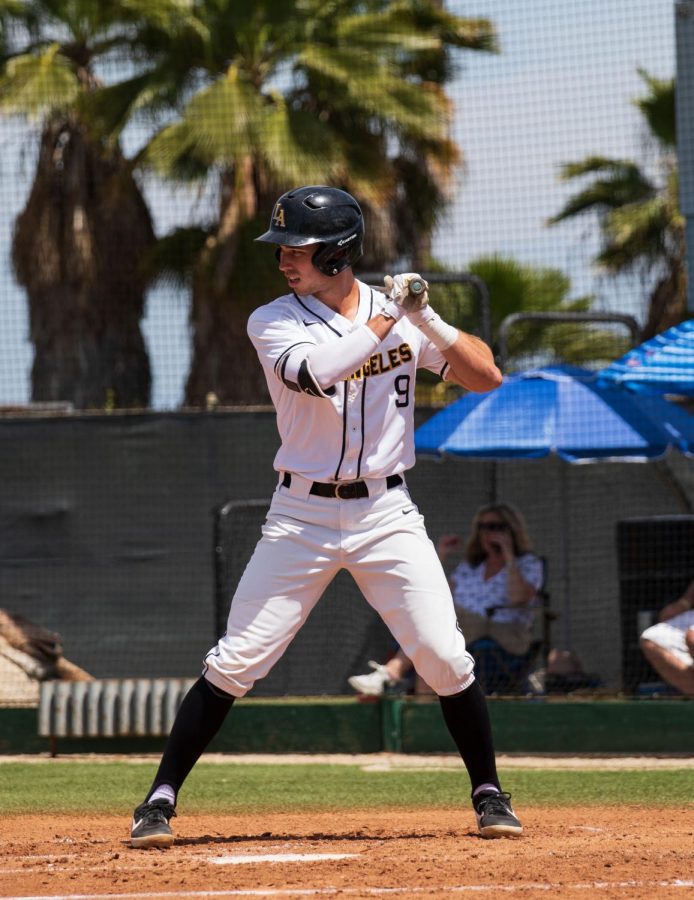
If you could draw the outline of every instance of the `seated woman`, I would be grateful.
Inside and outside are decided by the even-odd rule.
[[[486,690],[500,689],[503,685],[494,685],[490,665],[503,660],[511,669],[515,660],[521,661],[531,645],[534,610],[544,578],[543,561],[532,552],[525,522],[520,512],[506,502],[482,506],[474,515],[463,559],[450,573],[449,578],[458,619],[469,650],[478,662],[478,674]],[[384,664],[369,662],[374,672],[350,677],[347,682],[359,693],[374,696],[381,695],[387,686],[393,686],[404,680],[411,668],[409,660],[400,649]],[[458,535],[443,535],[439,540],[437,549],[444,566],[461,543]],[[426,692],[426,687],[420,684],[416,692]]]

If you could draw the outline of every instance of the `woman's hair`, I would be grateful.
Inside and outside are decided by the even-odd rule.
[[[531,544],[525,521],[521,513],[509,503],[496,503],[482,506],[476,511],[471,524],[471,535],[465,550],[465,558],[469,564],[474,566],[478,565],[488,556],[481,545],[479,523],[482,516],[493,512],[508,526],[512,536],[515,556],[520,556],[531,551]]]

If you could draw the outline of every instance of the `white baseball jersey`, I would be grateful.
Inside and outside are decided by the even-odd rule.
[[[260,358],[277,415],[277,422],[282,444],[273,464],[276,470],[297,473],[309,479],[324,482],[383,477],[401,472],[414,466],[414,396],[416,368],[426,368],[444,378],[449,367],[441,352],[405,317],[395,323],[389,334],[351,378],[323,391],[311,376],[306,361],[307,352],[315,345],[332,342],[338,355],[340,338],[377,315],[387,301],[385,295],[359,282],[359,307],[353,323],[314,297],[287,294],[255,310],[248,321],[248,332]]]

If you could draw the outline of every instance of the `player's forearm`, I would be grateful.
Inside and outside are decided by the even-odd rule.
[[[373,320],[349,333],[338,342],[330,342],[318,345],[310,350],[306,357],[313,377],[320,387],[324,390],[349,377],[362,366],[364,362],[373,353],[375,348],[392,327],[393,322],[379,317],[387,328],[382,336],[374,328],[370,327]]]
[[[450,367],[452,380],[469,390],[475,392],[486,392],[496,388],[502,383],[502,375],[495,363],[491,349],[480,339],[459,330],[456,342],[442,352]]]

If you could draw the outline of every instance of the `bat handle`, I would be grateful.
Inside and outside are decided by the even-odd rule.
[[[414,295],[418,295],[424,292],[425,288],[424,282],[420,279],[411,279],[408,284],[408,289],[410,293]]]

